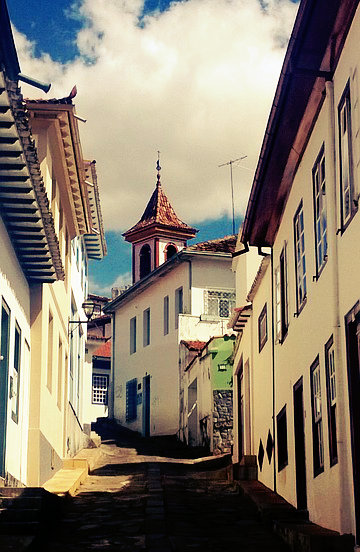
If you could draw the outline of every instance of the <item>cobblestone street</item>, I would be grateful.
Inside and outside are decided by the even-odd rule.
[[[260,522],[254,509],[239,493],[237,484],[226,480],[226,470],[220,469],[213,471],[195,471],[194,466],[184,464],[185,460],[154,456],[127,446],[119,446],[108,441],[101,445],[102,453],[98,466],[81,487],[75,497],[68,499],[63,517],[49,539],[44,545],[44,550],[67,551],[103,550],[127,552],[134,551],[164,552],[197,551],[205,552],[239,551],[250,552],[271,551],[284,552],[289,549]]]

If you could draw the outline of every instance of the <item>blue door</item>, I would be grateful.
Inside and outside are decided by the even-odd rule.
[[[142,419],[143,427],[143,434],[146,438],[150,436],[150,375],[146,375],[143,379],[143,415]]]
[[[9,361],[9,340],[10,318],[10,311],[4,302],[1,309],[0,352],[0,429],[0,476],[5,478],[5,462],[6,440],[7,411],[8,403],[8,383]]]

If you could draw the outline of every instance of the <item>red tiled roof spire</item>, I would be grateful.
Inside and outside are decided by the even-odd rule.
[[[124,233],[123,235],[127,241],[132,242],[142,238],[144,233],[153,235],[158,232],[170,231],[181,235],[182,238],[186,240],[195,237],[197,230],[191,227],[179,219],[170,203],[161,186],[160,173],[161,167],[159,157],[160,152],[158,152],[158,158],[156,167],[157,171],[157,180],[156,187],[139,222]]]

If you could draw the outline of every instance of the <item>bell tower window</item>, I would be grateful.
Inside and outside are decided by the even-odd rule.
[[[173,244],[169,244],[166,246],[165,259],[168,260],[177,254],[177,249],[175,245]]]
[[[146,244],[144,245],[143,245],[140,251],[140,279],[141,279],[148,275],[151,271],[151,250],[150,245]]]

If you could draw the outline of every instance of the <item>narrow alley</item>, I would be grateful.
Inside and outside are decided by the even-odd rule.
[[[178,458],[182,454],[186,457],[186,449],[181,448],[174,442],[155,442],[156,452],[149,442],[124,437],[116,442],[108,436],[101,446],[101,457],[95,469],[80,488],[76,496],[68,499],[63,517],[43,545],[44,550],[61,551],[113,550],[125,552],[146,551],[152,552],[223,551],[261,552],[266,547],[267,551],[285,552],[288,548],[260,522],[254,507],[239,494],[239,488],[236,483],[227,480],[227,469],[219,467],[215,470],[197,469],[197,464],[186,464],[192,460]]]

